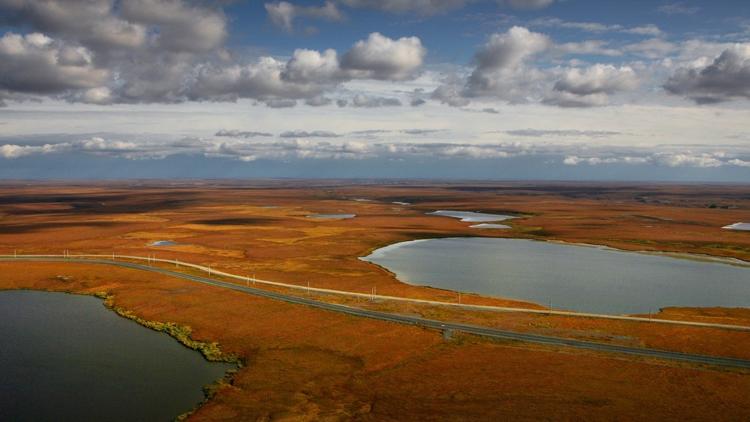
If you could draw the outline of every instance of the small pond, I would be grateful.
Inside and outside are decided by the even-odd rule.
[[[507,225],[501,224],[485,223],[481,223],[479,224],[471,225],[470,228],[487,229],[510,229],[511,227]]]
[[[350,219],[356,217],[356,214],[314,214],[306,216],[309,218],[320,219]]]
[[[750,223],[739,222],[730,225],[724,226],[723,229],[733,230],[744,231],[750,231]]]
[[[157,247],[172,246],[178,245],[178,243],[170,240],[159,240],[151,243],[147,246]]]
[[[474,223],[495,222],[502,221],[514,218],[513,216],[498,214],[493,214],[477,212],[463,211],[440,210],[432,212],[426,214],[431,215],[456,218],[463,222],[476,222]]]

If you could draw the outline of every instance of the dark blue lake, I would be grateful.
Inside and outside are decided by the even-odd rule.
[[[233,365],[207,362],[199,352],[188,349],[166,334],[151,330],[119,316],[104,307],[101,299],[95,297],[57,293],[15,290],[0,292],[0,414],[1,421],[170,421],[203,401],[202,387],[219,379]]]

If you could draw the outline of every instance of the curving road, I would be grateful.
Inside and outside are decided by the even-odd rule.
[[[516,332],[486,327],[440,321],[411,316],[394,314],[329,303],[308,298],[295,296],[221,281],[209,278],[172,271],[162,268],[148,266],[135,263],[100,259],[25,257],[0,257],[0,261],[49,262],[63,262],[110,265],[161,274],[200,283],[239,291],[257,296],[290,303],[304,305],[349,315],[417,326],[444,331],[457,331],[495,339],[518,341],[554,346],[623,354],[635,356],[707,365],[750,369],[750,360],[692,354],[652,349],[622,346],[579,340]]]

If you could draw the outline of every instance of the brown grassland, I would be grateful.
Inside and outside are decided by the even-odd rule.
[[[677,185],[484,183],[352,182],[341,181],[175,182],[0,183],[0,253],[111,253],[137,255],[153,254],[265,279],[367,293],[376,285],[378,294],[455,301],[456,293],[401,283],[388,271],[357,259],[379,247],[411,239],[453,236],[498,236],[597,244],[624,249],[702,254],[750,261],[750,232],[722,230],[721,226],[750,219],[750,187],[735,185]],[[190,418],[195,420],[571,420],[575,419],[746,420],[750,417],[750,373],[511,342],[490,341],[463,334],[447,341],[437,332],[283,303],[158,275],[98,265],[0,262],[0,289],[26,288],[91,294],[103,291],[113,295],[114,304],[146,320],[172,322],[191,327],[193,339],[219,343],[223,351],[241,357],[244,367]],[[428,306],[346,300],[353,305],[536,333],[671,350],[750,359],[750,336],[747,332],[558,316],[464,311]],[[478,231],[455,219],[424,215],[436,209],[513,213],[512,230]],[[750,309],[666,308],[654,317],[750,325]],[[540,308],[538,304],[464,294],[462,302]],[[315,213],[355,213],[358,217],[348,220],[308,219]],[[179,244],[165,247],[148,246],[155,240],[173,240]]]

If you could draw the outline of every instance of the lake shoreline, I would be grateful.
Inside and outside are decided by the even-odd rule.
[[[130,320],[145,328],[158,332],[165,333],[186,348],[200,353],[205,360],[209,362],[233,364],[237,367],[226,370],[223,376],[208,384],[202,386],[203,400],[187,411],[174,417],[175,422],[185,420],[210,400],[223,386],[232,384],[235,373],[240,369],[245,366],[243,360],[234,355],[223,352],[217,342],[203,342],[192,339],[190,335],[192,330],[189,326],[185,326],[170,322],[163,322],[143,319],[131,311],[115,305],[115,295],[105,291],[66,291],[43,288],[8,288],[0,287],[0,292],[23,291],[30,291],[94,297],[101,299],[104,307],[122,318]]]
[[[750,268],[750,261],[729,257],[721,257],[704,254],[695,254],[682,252],[666,251],[633,250],[617,248],[611,246],[586,243],[569,242],[561,240],[503,236],[478,236],[440,236],[396,242],[377,248],[373,248],[364,255],[359,256],[358,259],[379,268],[395,278],[398,282],[417,287],[431,289],[458,294],[473,295],[493,299],[512,301],[527,305],[530,309],[555,309],[535,300],[507,295],[498,295],[472,290],[461,290],[434,285],[419,283],[413,283],[399,277],[395,270],[387,267],[383,264],[375,261],[403,247],[432,240],[499,239],[508,240],[531,241],[546,244],[553,244],[598,249],[598,250],[636,255],[662,257],[695,262],[724,265],[740,268]],[[657,314],[671,308],[703,309],[716,308],[715,305],[698,306],[684,305],[665,305],[657,308]],[[629,316],[643,314],[643,312],[627,312],[612,314]],[[750,309],[750,306],[724,307],[725,309]],[[598,312],[577,310],[577,312]]]

